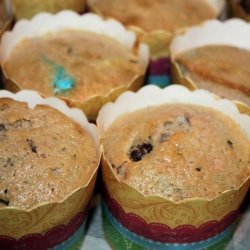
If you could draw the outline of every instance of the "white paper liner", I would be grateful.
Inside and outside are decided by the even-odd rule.
[[[225,10],[226,2],[225,0],[206,0],[214,9],[215,11],[217,16],[220,15],[223,10],[224,8]]]
[[[108,36],[116,40],[128,48],[132,49],[136,42],[136,35],[134,32],[126,30],[124,26],[117,21],[112,19],[108,20],[104,20],[100,17],[94,14],[88,14],[80,15],[72,11],[66,10],[67,11],[62,11],[55,15],[47,13],[41,13],[35,16],[30,20],[21,20],[17,22],[12,31],[5,33],[2,38],[0,46],[0,57],[1,63],[7,60],[11,52],[16,45],[24,39],[34,37],[40,37],[48,33],[52,33],[60,31],[67,29],[74,29],[92,32],[99,34]],[[144,44],[139,44],[139,59],[142,64],[147,65],[149,56],[148,46]]]
[[[36,105],[47,105],[51,107],[56,109],[77,123],[85,130],[86,130],[93,139],[95,142],[98,155],[98,159],[100,157],[101,151],[99,145],[99,138],[98,131],[95,125],[88,122],[88,121],[85,115],[82,110],[75,108],[69,108],[64,101],[54,97],[42,98],[36,91],[28,90],[23,90],[15,94],[5,90],[0,90],[0,98],[4,98],[4,97],[27,103],[30,109],[34,109]]]
[[[208,45],[225,45],[237,47],[248,50],[250,50],[250,24],[240,19],[235,18],[223,22],[216,20],[205,21],[202,25],[189,28],[184,34],[179,35],[174,38],[170,46],[170,50],[171,58],[174,59],[176,55],[185,51]]]
[[[178,85],[172,85],[162,89],[158,87],[150,85],[152,86],[146,86],[141,89],[136,93],[128,91],[124,93],[113,103],[109,103],[103,106],[98,115],[97,122],[101,137],[109,126],[118,118],[123,114],[128,113],[151,106],[155,106],[163,104],[172,103],[179,103],[190,104],[208,107],[215,109],[232,118],[239,126],[250,142],[250,116],[240,114],[235,104],[229,100],[223,99],[219,99],[214,95],[208,91],[204,90],[200,90],[190,91],[185,87]]]

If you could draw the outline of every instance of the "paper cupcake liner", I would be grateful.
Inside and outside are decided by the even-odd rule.
[[[14,94],[4,90],[0,90],[0,98],[5,97],[28,103],[29,108],[33,108],[39,104],[51,106],[64,114],[77,123],[88,132],[95,142],[98,158],[97,163],[87,183],[77,189],[60,201],[56,202],[46,202],[38,205],[28,210],[15,207],[8,207],[0,208],[0,249],[19,249],[45,249],[57,246],[59,249],[66,249],[58,246],[62,245],[77,244],[83,231],[83,226],[81,226],[85,221],[88,210],[89,203],[94,189],[101,153],[99,142],[99,137],[96,126],[88,122],[86,117],[81,110],[74,108],[70,108],[62,101],[56,98],[52,97],[44,99],[37,92],[25,90]],[[26,244],[30,247],[25,248]]]
[[[233,19],[223,22],[215,20],[205,22],[203,25],[190,28],[187,32],[181,35],[176,36],[173,40],[170,47],[171,61],[172,75],[173,81],[182,84],[192,90],[196,89],[198,88],[193,81],[189,78],[184,76],[179,65],[175,60],[176,55],[182,52],[204,46],[211,45],[224,45],[233,46],[244,49],[250,50],[250,25],[246,22],[239,19]],[[250,107],[246,104],[239,101],[234,101],[237,105],[239,109],[242,113],[250,114]],[[192,39],[195,37],[197,39]]]
[[[112,225],[113,230],[124,236],[126,240],[131,241],[146,248],[149,247],[137,240],[142,238],[147,242],[154,244],[153,249],[157,249],[158,245],[165,246],[173,246],[188,247],[201,244],[204,241],[210,244],[203,246],[209,249],[214,249],[209,247],[214,244],[223,245],[226,240],[230,237],[241,204],[250,186],[250,175],[237,189],[226,190],[212,199],[208,199],[196,197],[185,199],[179,202],[175,202],[159,196],[144,195],[124,182],[120,181],[114,173],[111,165],[105,157],[105,144],[103,150],[102,169],[104,188],[104,214],[107,224]],[[105,130],[121,115],[146,107],[160,105],[166,103],[188,103],[201,106],[211,107],[229,116],[239,125],[246,137],[250,140],[250,117],[244,114],[240,114],[236,106],[231,101],[217,99],[214,95],[205,90],[190,91],[184,86],[173,85],[164,89],[160,89],[154,86],[146,86],[136,93],[126,92],[117,99],[115,103],[109,103],[102,108],[99,114],[97,122],[101,138]],[[128,231],[128,235],[120,230],[120,226]],[[110,238],[112,233],[106,230],[106,237]],[[139,236],[134,240],[131,235]],[[115,238],[112,245],[114,245]]]
[[[86,0],[69,0],[65,1],[59,0],[44,0],[42,1],[38,0],[12,0],[12,6],[14,15],[17,20],[25,18],[25,19],[29,19],[33,17],[35,15],[41,12],[48,12],[55,13],[65,9],[68,9],[81,13],[86,9]]]
[[[125,212],[120,204],[114,199],[113,200],[108,192],[104,187],[104,205],[103,203],[104,212],[109,215],[108,218],[117,218],[117,221],[122,225],[129,231],[133,232],[137,235],[149,240],[149,241],[161,243],[182,244],[188,244],[196,242],[200,242],[216,236],[217,235],[225,231],[229,226],[233,224],[239,213],[239,209],[232,211],[227,214],[219,221],[212,220],[205,223],[197,227],[190,225],[183,225],[172,228],[164,224],[160,223],[147,223],[144,219],[139,216],[135,214]]]
[[[143,84],[149,57],[147,45],[139,43],[137,47],[136,33],[126,30],[120,23],[114,20],[102,20],[99,16],[92,14],[78,15],[77,13],[70,11],[62,11],[55,15],[44,13],[38,14],[29,21],[27,20],[22,20],[16,23],[16,24],[11,32],[6,32],[4,35],[0,45],[0,57],[4,78],[4,84],[5,88],[11,91],[17,91],[21,89],[21,85],[13,79],[9,78],[4,69],[4,64],[8,59],[12,51],[16,45],[26,38],[40,37],[50,32],[56,32],[68,29],[73,29],[93,32],[98,34],[105,35],[117,41],[129,49],[137,54],[138,52],[139,61],[143,69],[141,73],[135,76],[131,81],[124,85],[112,89],[105,95],[96,95],[90,96],[82,100],[78,100],[65,97],[60,97],[65,100],[69,106],[77,107],[83,110],[90,120],[94,120],[103,104],[110,101],[114,101],[121,93],[127,90],[137,91]]]
[[[250,14],[246,13],[244,9],[241,5],[239,0],[228,0],[229,4],[230,16],[235,17],[237,17],[249,22],[250,20]]]

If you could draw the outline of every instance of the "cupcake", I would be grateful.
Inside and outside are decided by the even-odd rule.
[[[230,15],[233,17],[238,17],[243,19],[247,21],[250,21],[250,1],[248,0],[229,0],[229,5]]]
[[[25,0],[12,0],[12,7],[14,15],[17,20],[25,18],[25,19],[29,19],[41,12],[45,12],[56,13],[65,9],[67,9],[75,11],[79,13],[81,13],[85,10],[86,4],[86,0],[69,0],[65,1],[57,0],[42,0],[44,1],[36,0],[31,0],[33,1]]]
[[[0,249],[25,249],[39,249],[76,247],[80,244],[84,234],[84,227],[89,203],[95,183],[97,171],[100,159],[100,150],[96,126],[88,123],[86,117],[80,110],[68,108],[64,102],[55,98],[44,99],[35,92],[31,91],[22,91],[16,94],[1,90],[0,95],[0,139],[1,143],[0,156],[1,175],[0,180]]]
[[[105,17],[111,17],[118,20],[131,29],[137,32],[141,40],[149,45],[151,54],[152,61],[150,67],[149,72],[151,76],[148,80],[149,83],[154,83],[161,86],[164,86],[170,82],[169,75],[170,75],[169,50],[169,45],[174,33],[178,32],[186,28],[202,22],[209,19],[213,19],[218,17],[224,8],[225,1],[221,1],[179,0],[168,0],[158,1],[142,0],[132,1],[125,0],[121,1],[109,0],[88,0],[87,3],[91,11],[99,14]]]
[[[250,136],[249,132],[250,120],[249,116],[240,114],[235,105],[227,100],[218,100],[209,92],[202,90],[192,92],[181,86],[173,85],[162,90],[152,86],[144,87],[137,93],[127,92],[120,96],[115,103],[105,105],[100,111],[97,122],[102,140],[103,150],[103,158],[102,167],[104,187],[103,215],[105,236],[113,249],[121,249],[128,243],[132,249],[164,249],[168,247],[175,249],[219,249],[225,246],[232,234],[239,208],[246,194],[250,184]]]
[[[236,101],[241,111],[250,114],[250,83],[248,77],[250,72],[248,68],[248,63],[250,63],[250,46],[248,45],[250,41],[250,25],[238,19],[234,19],[223,23],[218,21],[209,21],[199,27],[190,28],[186,33],[175,37],[170,46],[172,66],[172,77],[177,82],[183,84],[192,89],[201,88],[206,89],[221,97]],[[196,37],[195,41],[192,37]]]
[[[93,14],[79,15],[69,11],[63,11],[56,15],[44,14],[39,14],[30,21],[21,21],[17,23],[12,31],[5,34],[0,46],[0,57],[4,76],[6,80],[4,85],[8,90],[15,91],[21,89],[33,89],[38,91],[45,96],[56,96],[65,100],[69,105],[81,108],[87,115],[89,119],[94,120],[101,106],[106,102],[115,99],[119,94],[128,89],[136,90],[142,85],[148,62],[148,55],[147,46],[137,42],[135,33],[126,30],[121,24],[116,21],[105,21]]]

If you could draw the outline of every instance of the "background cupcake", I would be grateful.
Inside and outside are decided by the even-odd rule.
[[[12,0],[11,2],[14,15],[17,20],[22,19],[22,18],[29,19],[40,12],[47,12],[56,13],[65,9],[68,9],[81,13],[85,10],[86,4],[86,0],[69,0],[65,1],[59,0],[42,0],[44,1],[34,0],[30,1],[24,0]]]
[[[249,25],[241,20],[233,19],[223,23],[218,21],[207,21],[204,25],[191,28],[184,34],[175,37],[171,44],[170,48],[172,64],[172,77],[177,82],[183,84],[191,89],[202,88],[213,92],[221,97],[230,99],[235,101],[241,111],[249,114],[250,96],[250,88],[248,66],[248,60],[250,63],[250,46],[249,48],[250,32]]]
[[[128,31],[119,23],[115,21],[104,21],[99,17],[93,14],[79,15],[73,12],[65,11],[57,14],[58,15],[41,14],[35,17],[30,21],[21,21],[17,23],[12,32],[6,34],[3,38],[0,49],[0,54],[6,88],[12,91],[23,89],[34,89],[46,96],[54,95],[66,100],[69,105],[83,109],[90,120],[95,118],[100,108],[106,101],[114,100],[119,94],[128,89],[136,90],[142,85],[148,62],[148,52],[146,44],[136,44],[136,35],[132,32]]]
[[[245,115],[240,115],[235,105],[227,101],[218,100],[212,95],[204,91],[189,92],[185,87],[173,86],[163,90],[153,87],[145,87],[135,94],[129,93],[124,94],[113,104],[106,105],[100,112],[97,121],[104,148],[102,170],[105,189],[103,208],[104,213],[104,228],[107,239],[114,249],[118,249],[123,244],[128,244],[137,249],[163,249],[167,247],[178,248],[196,248],[213,249],[225,246],[233,230],[239,207],[249,187],[249,135],[248,130],[250,119]],[[227,161],[239,157],[229,156],[232,145],[239,149],[244,168],[234,174],[239,184],[232,182],[218,190],[214,194],[210,193],[218,183],[226,183],[228,178],[213,180],[208,184],[203,183],[211,178],[207,177],[202,181],[203,171],[202,163],[208,165],[217,169],[211,176],[216,177],[217,173],[225,174],[229,171]],[[241,146],[233,139],[228,139],[229,134],[235,138],[240,134],[244,137],[240,143],[245,142],[245,146]],[[196,108],[203,108],[204,120],[193,113]],[[206,118],[206,108],[217,115],[210,114],[214,119]],[[214,146],[212,142],[217,131],[220,135],[215,138],[221,140],[221,146],[217,140]],[[163,104],[171,109],[170,116],[166,115]],[[172,183],[168,180],[171,176],[171,171],[176,171]],[[194,188],[184,184],[189,177]],[[124,133],[115,134],[119,126],[124,129]],[[206,135],[201,131],[205,125],[207,134],[210,139],[206,140]],[[203,151],[206,143],[210,147],[209,153]],[[220,125],[225,128],[224,132],[220,134],[219,129]],[[238,167],[238,162],[230,162],[231,166]],[[215,120],[219,122],[214,128],[212,124]],[[224,154],[218,154],[220,146]],[[209,154],[215,162],[209,162]],[[218,155],[215,158],[211,156],[214,152]],[[122,126],[122,119],[128,121]],[[228,130],[228,126],[232,121],[232,127]],[[132,103],[125,107],[123,103]],[[186,166],[187,173],[182,172]],[[146,123],[140,124],[137,119]],[[117,143],[114,149],[111,145]],[[202,160],[198,164],[199,156]],[[227,158],[223,164],[223,157]],[[195,150],[196,145],[200,150]],[[225,166],[226,171],[221,171]],[[241,172],[241,177],[236,177]],[[225,122],[228,118],[231,122]],[[186,139],[190,136],[194,139]],[[119,141],[122,137],[124,142]],[[170,171],[165,175],[165,171]],[[195,137],[195,129],[197,133]]]
[[[149,83],[154,83],[163,86],[169,83],[169,70],[170,70],[168,58],[169,52],[169,44],[173,36],[173,34],[193,25],[198,24],[205,20],[217,18],[223,10],[226,1],[204,1],[190,0],[186,1],[178,0],[151,1],[147,0],[133,1],[95,0],[88,0],[88,4],[90,10],[103,16],[115,18],[131,29],[137,32],[141,40],[149,45],[150,49],[152,62],[149,71],[152,76],[148,79]]]
[[[80,110],[68,108],[65,103],[55,98],[42,99],[37,93],[30,91],[22,91],[16,94],[5,91],[0,91],[0,129],[1,151],[0,163],[2,167],[0,189],[0,249],[20,249],[24,246],[29,249],[47,249],[53,247],[75,247],[80,244],[84,234],[84,224],[88,210],[88,206],[93,190],[100,158],[100,150],[97,130],[95,126],[88,123],[86,118]]]

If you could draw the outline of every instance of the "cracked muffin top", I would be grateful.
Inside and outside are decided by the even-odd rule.
[[[211,19],[216,17],[216,13],[207,1],[195,0],[153,0],[118,0],[88,0],[88,4],[92,10],[104,16],[112,17],[120,21],[125,25],[131,25],[140,27],[146,31],[150,32],[151,31],[160,29],[167,30],[172,32],[178,29],[194,25],[206,20]]]
[[[61,201],[78,188],[84,186],[90,179],[96,167],[98,159],[96,147],[94,142],[90,135],[85,131],[75,122],[54,108],[44,105],[37,105],[34,109],[30,109],[26,103],[17,101],[7,98],[0,98],[0,167],[1,171],[0,178],[0,207],[13,206],[21,208],[29,209],[43,202],[54,202]]]
[[[175,60],[180,66],[183,75],[193,81],[197,87],[209,90],[209,91],[213,92],[223,98],[240,101],[250,106],[250,82],[249,77],[250,71],[249,67],[250,61],[250,51],[242,48],[224,45],[207,45],[182,52],[176,55]]]
[[[104,153],[118,179],[126,183],[146,195],[158,195],[176,201],[180,201],[186,198],[197,197],[201,197],[210,199],[226,190],[238,188],[250,174],[250,143],[237,124],[229,117],[216,110],[202,106],[178,104],[166,104],[164,105],[138,110],[129,114],[124,114],[109,126],[103,136]]]

